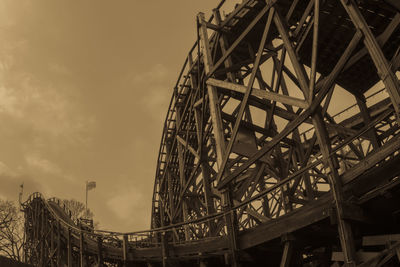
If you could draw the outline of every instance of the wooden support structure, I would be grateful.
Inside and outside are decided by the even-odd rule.
[[[288,237],[286,234],[282,241],[284,246],[280,267],[289,267],[291,263],[293,251],[293,246],[294,240],[292,239],[288,239]]]
[[[71,230],[69,227],[67,230],[67,263],[68,267],[72,267],[73,266],[72,249],[72,241]]]
[[[81,237],[79,239],[80,243],[80,247],[79,245],[80,253],[79,252],[80,259],[80,266],[83,267],[85,266],[84,257],[84,250],[85,252],[84,243],[84,236],[82,231],[81,231],[79,236]]]
[[[342,4],[347,12],[353,23],[364,35],[364,43],[377,69],[377,72],[386,87],[386,89],[392,101],[392,103],[396,113],[397,121],[400,125],[400,84],[398,79],[392,70],[384,54],[375,37],[372,33],[367,23],[353,0],[341,0]]]
[[[197,15],[197,40],[187,54],[174,86],[164,125],[158,157],[152,201],[151,229],[139,232],[123,233],[80,228],[75,225],[78,218],[71,218],[70,213],[60,202],[34,193],[24,205],[27,262],[33,265],[60,266],[90,265],[147,266],[219,266],[225,264],[233,266],[261,266],[267,260],[273,266],[289,266],[296,261],[299,265],[326,266],[343,264],[347,266],[395,263],[400,255],[397,237],[400,205],[400,168],[398,164],[400,149],[400,92],[397,72],[400,65],[400,40],[397,35],[400,29],[400,14],[391,0],[364,1],[346,0],[244,0],[237,3],[229,14],[225,7],[232,8],[222,0],[207,19],[203,12]],[[349,107],[340,112],[338,102],[349,102]],[[372,94],[380,81],[386,87]],[[354,96],[349,98],[342,88]]]
[[[225,139],[223,135],[223,126],[221,116],[220,106],[218,98],[218,92],[214,86],[207,86],[210,113],[212,122],[214,135],[216,146],[217,161],[219,166],[223,165],[222,164],[222,159],[225,154]],[[208,33],[207,32],[206,25],[204,24],[205,18],[203,13],[199,13],[197,17],[199,24],[199,33],[202,47],[202,51],[205,71],[206,74],[209,73],[213,65],[213,62],[209,45]]]
[[[100,267],[101,266],[103,265],[103,245],[102,243],[103,241],[101,236],[98,236],[97,241],[97,261]]]
[[[127,267],[128,257],[129,247],[128,236],[125,234],[123,237],[122,252],[123,250],[123,262],[125,267]]]

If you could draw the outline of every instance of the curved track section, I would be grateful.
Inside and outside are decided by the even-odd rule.
[[[201,12],[197,17],[197,41],[189,52],[174,88],[163,131],[157,166],[152,203],[151,230],[133,233],[117,233],[82,230],[78,222],[71,221],[56,200],[45,200],[38,194],[32,196],[25,205],[26,216],[27,256],[31,263],[47,266],[62,261],[74,266],[97,263],[186,266],[201,265],[261,266],[267,258],[269,266],[329,266],[334,263],[350,266],[389,266],[398,264],[396,253],[400,256],[399,244],[400,222],[399,180],[400,168],[400,88],[398,76],[400,64],[400,15],[396,2],[388,0],[355,1],[335,0],[243,0],[228,11],[230,2],[222,1],[207,20]],[[352,106],[338,113],[343,98]]]

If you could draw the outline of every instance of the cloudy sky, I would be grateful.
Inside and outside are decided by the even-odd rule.
[[[89,204],[102,228],[118,231],[131,231],[149,228],[152,193],[156,162],[163,123],[173,86],[188,50],[195,40],[195,15],[202,10],[208,17],[218,0],[197,1],[193,0],[123,0],[119,1],[93,0],[80,1],[60,0],[1,0],[0,5],[0,136],[0,197],[17,200],[20,183],[25,183],[24,198],[34,191],[41,191],[47,197],[73,198],[85,202],[85,180],[97,181],[97,188],[89,193]]]

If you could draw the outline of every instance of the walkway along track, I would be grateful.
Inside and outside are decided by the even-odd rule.
[[[27,245],[26,256],[28,262],[41,266],[57,266],[64,262],[70,266],[91,265],[99,262],[108,264],[182,266],[227,264],[233,266],[329,266],[334,263],[349,266],[397,266],[396,252],[400,257],[399,240],[400,204],[399,198],[400,104],[400,86],[397,74],[400,66],[400,15],[396,2],[380,0],[363,1],[341,0],[270,0],[266,1],[244,0],[222,18],[225,2],[221,2],[207,21],[201,12],[197,17],[197,41],[189,53],[174,88],[163,131],[154,186],[151,230],[126,234],[101,231],[85,231],[69,218],[56,199],[45,200],[40,194],[33,194],[25,204]],[[353,98],[354,105],[334,117],[330,112],[337,112],[338,99]],[[368,97],[379,86],[385,88]]]

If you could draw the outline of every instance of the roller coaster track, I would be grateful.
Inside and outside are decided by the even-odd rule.
[[[152,202],[151,230],[123,233],[95,230],[72,218],[57,198],[46,199],[39,193],[32,194],[24,204],[26,245],[25,250],[26,262],[38,266],[222,266],[400,266],[400,86],[398,75],[400,64],[400,18],[399,3],[389,0],[243,0],[227,11],[230,2],[222,1],[207,21],[203,13],[197,15],[197,40],[189,52],[173,90],[164,126],[159,153]],[[338,99],[354,98],[355,104],[337,114]]]

